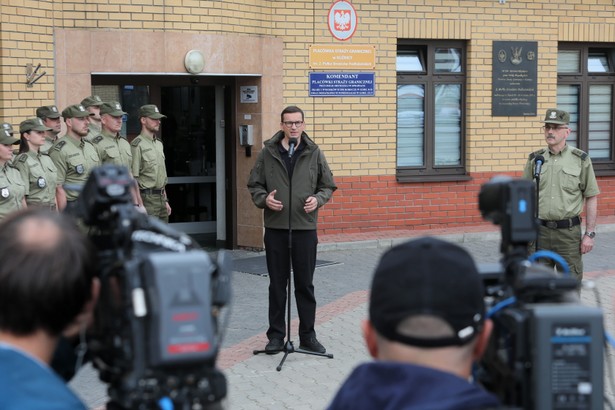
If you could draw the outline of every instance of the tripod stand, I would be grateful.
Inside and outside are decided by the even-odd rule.
[[[288,202],[289,216],[288,227],[289,225],[288,238],[288,258],[289,262],[288,267],[287,287],[286,326],[286,341],[282,349],[270,351],[264,350],[253,350],[254,355],[262,353],[273,354],[273,353],[284,352],[284,355],[276,369],[277,371],[281,371],[282,367],[286,360],[287,356],[291,353],[299,353],[330,358],[333,358],[333,354],[327,353],[319,353],[299,348],[295,348],[291,339],[291,298],[292,276],[294,273],[293,267],[292,242],[293,239],[292,234],[292,175],[293,160],[292,156],[296,142],[291,139],[289,152],[290,164],[287,168],[289,179],[289,198]]]

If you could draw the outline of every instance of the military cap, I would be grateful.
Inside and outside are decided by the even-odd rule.
[[[66,119],[69,118],[81,118],[88,117],[95,114],[89,112],[80,104],[76,104],[66,107],[62,112],[62,117]]]
[[[61,117],[60,113],[58,109],[55,105],[51,105],[49,106],[45,106],[39,107],[36,111],[36,116],[43,119],[50,118],[54,119],[59,118]]]
[[[120,103],[115,101],[111,102],[104,102],[100,107],[100,115],[107,114],[116,117],[122,116],[127,114],[127,112],[124,112]]]
[[[150,105],[145,105],[140,107],[139,112],[139,117],[148,117],[154,119],[168,118],[166,116],[160,113],[157,106],[152,104],[148,104]]]
[[[28,132],[33,130],[38,131],[47,131],[52,130],[52,128],[46,127],[43,122],[41,118],[36,117],[25,120],[20,123],[20,133]]]
[[[0,125],[0,132],[2,135],[11,136],[15,133],[14,132],[11,124],[5,122]]]
[[[0,136],[0,144],[5,145],[12,145],[18,143],[19,139],[20,138],[15,138],[13,135],[13,130],[11,125],[7,123],[2,123],[1,127]]]
[[[546,111],[544,123],[556,124],[563,125],[568,125],[570,121],[570,116],[568,112],[562,110],[556,109],[549,109]]]
[[[99,107],[104,103],[98,95],[93,95],[88,97],[87,97],[82,100],[80,104],[84,106],[84,108],[87,108],[91,106]]]

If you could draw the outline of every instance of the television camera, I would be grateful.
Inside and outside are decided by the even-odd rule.
[[[222,308],[230,302],[231,258],[221,251],[215,262],[188,236],[173,229],[163,222],[137,211],[131,198],[131,189],[135,184],[126,167],[104,165],[94,169],[74,204],[68,212],[80,220],[96,249],[101,290],[93,326],[88,333],[89,354],[101,380],[108,384],[109,402],[106,409],[220,409],[227,391],[226,378],[214,365],[220,346]]]
[[[479,207],[483,218],[501,226],[501,263],[494,265],[479,265],[483,281],[488,314],[494,322],[494,330],[486,352],[476,370],[476,377],[486,389],[497,395],[506,406],[525,409],[574,409],[578,410],[603,409],[603,393],[603,315],[600,309],[580,305],[578,295],[579,283],[574,277],[561,275],[543,264],[533,263],[528,260],[530,244],[537,239],[536,196],[534,182],[502,176],[496,176],[480,188]],[[558,255],[540,251],[530,257],[538,256],[556,261],[565,267],[565,262]]]

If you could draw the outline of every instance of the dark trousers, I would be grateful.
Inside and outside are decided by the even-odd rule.
[[[314,294],[313,278],[316,260],[318,239],[316,230],[292,230],[292,264],[294,291],[300,323],[299,328],[299,336],[301,340],[315,335],[314,326],[315,320],[316,302]],[[285,339],[286,334],[286,321],[287,283],[290,272],[289,230],[265,229],[264,241],[266,249],[266,258],[270,281],[269,290],[269,328],[267,333],[268,339],[277,338]]]

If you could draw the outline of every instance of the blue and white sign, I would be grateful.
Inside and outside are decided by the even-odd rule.
[[[309,95],[312,97],[329,97],[352,96],[375,96],[375,73],[339,72],[309,72]]]

